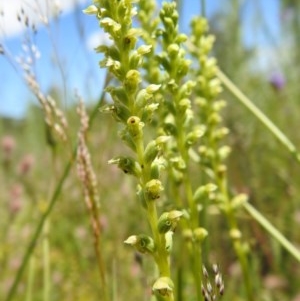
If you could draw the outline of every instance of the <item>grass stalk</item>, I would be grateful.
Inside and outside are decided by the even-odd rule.
[[[237,99],[241,103],[259,120],[260,120],[263,125],[275,136],[282,145],[286,147],[289,152],[294,156],[296,160],[300,163],[300,154],[296,147],[282,131],[252,102],[233,82],[219,69],[217,72],[218,77],[224,85]]]
[[[206,16],[206,0],[200,0],[201,10],[201,14],[200,15],[205,18]]]
[[[45,301],[49,301],[50,299],[51,282],[50,275],[50,262],[49,251],[50,247],[49,238],[49,219],[46,219],[43,229],[43,279],[44,280],[43,287],[43,300]]]
[[[281,246],[285,249],[299,262],[300,262],[300,252],[289,240],[285,239],[287,238],[276,228],[254,207],[249,203],[248,204],[247,202],[243,204],[244,209],[266,230],[276,241],[280,243]]]
[[[29,267],[28,272],[28,280],[26,288],[26,301],[32,301],[33,299],[33,293],[32,295],[34,279],[35,271],[35,258],[33,255],[30,259]]]

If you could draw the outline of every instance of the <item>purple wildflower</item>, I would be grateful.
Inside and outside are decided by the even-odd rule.
[[[284,76],[280,73],[277,72],[272,74],[269,80],[270,84],[272,85],[275,90],[279,91],[283,89],[285,85],[285,80]]]

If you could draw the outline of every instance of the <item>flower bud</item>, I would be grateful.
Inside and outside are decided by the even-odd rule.
[[[173,59],[175,59],[178,55],[180,48],[178,44],[170,44],[167,48],[168,53],[170,58]]]
[[[208,123],[211,125],[215,125],[221,122],[222,120],[221,116],[217,113],[213,113],[209,116],[208,121]]]
[[[240,207],[248,201],[248,195],[242,193],[237,195],[231,200],[231,207],[235,209]]]
[[[103,58],[105,59],[101,60],[99,64],[101,68],[103,68],[107,67],[111,73],[113,73],[118,79],[120,76],[121,63],[120,62],[109,57],[107,58]]]
[[[143,89],[138,92],[136,97],[135,102],[136,107],[141,108],[142,108],[147,104],[148,100],[152,98],[154,96],[150,93],[148,93],[146,89]]]
[[[152,94],[156,93],[159,89],[160,89],[161,85],[154,84],[150,84],[146,89],[147,93]]]
[[[123,142],[127,144],[133,151],[136,151],[136,146],[134,141],[132,137],[128,131],[127,128],[123,128],[120,132],[119,130],[119,135]]]
[[[121,103],[127,105],[129,101],[128,100],[128,95],[127,95],[125,90],[124,87],[120,86],[122,87],[108,87],[107,86],[106,91],[109,92],[115,104],[116,103]]]
[[[185,240],[190,241],[192,241],[193,235],[193,233],[191,229],[184,229],[182,233]]]
[[[217,186],[216,185],[212,183],[208,183],[208,184],[200,186],[195,192],[193,196],[194,203],[195,202],[201,202],[203,198],[207,197],[213,192],[217,190]]]
[[[137,191],[136,193],[138,197],[138,198],[141,203],[144,209],[145,208],[146,210],[147,206],[146,201],[143,189],[142,188],[139,184],[137,187]]]
[[[137,161],[130,157],[125,157],[121,156],[112,159],[107,162],[110,164],[117,164],[118,167],[125,173],[127,173],[135,176],[139,176],[141,173],[141,168]]]
[[[156,57],[161,65],[162,65],[164,69],[168,72],[172,69],[171,68],[167,53],[163,51],[164,52],[162,52],[156,56]]]
[[[213,97],[214,97],[221,93],[222,91],[221,83],[219,79],[217,78],[210,80],[209,82],[209,92],[212,98]]]
[[[150,163],[155,159],[159,151],[159,147],[155,140],[153,140],[149,142],[145,149],[144,154],[144,159],[145,163],[149,164]]]
[[[227,134],[228,136],[229,130],[229,129],[225,127],[221,127],[223,128],[216,129],[213,134],[213,138],[216,140],[220,140],[224,138]]]
[[[127,123],[127,127],[129,132],[133,138],[140,137],[142,136],[142,129],[144,125],[144,123],[140,121],[140,118],[136,116],[132,116],[128,118]]]
[[[173,291],[174,285],[172,281],[169,277],[159,277],[155,282],[152,287],[152,289],[154,293],[164,297],[167,296],[171,295]]]
[[[226,107],[227,104],[225,100],[217,100],[219,101],[215,101],[213,105],[213,109],[216,111],[220,111],[221,110],[225,107]]]
[[[138,251],[141,253],[150,253],[150,254],[154,252],[155,246],[154,242],[152,238],[146,235],[141,234],[139,235],[133,235],[127,238],[124,242],[124,243],[132,246]]]
[[[115,35],[121,28],[121,25],[112,19],[108,17],[104,17],[100,22],[101,28],[102,26],[105,31]]]
[[[138,54],[143,55],[147,54],[147,53],[151,52],[152,48],[152,45],[144,45],[140,46],[137,50]]]
[[[191,80],[189,80],[183,84],[180,88],[179,93],[181,98],[188,97],[192,93],[195,86],[196,86],[196,82]]]
[[[185,140],[186,147],[187,145],[188,147],[196,143],[199,139],[199,138],[203,136],[205,132],[205,127],[202,127],[200,126],[196,128],[191,132],[189,133],[188,134]]]
[[[141,79],[140,72],[136,70],[129,70],[126,75],[124,82],[124,86],[126,90],[129,94],[135,94],[141,81]]]
[[[229,235],[230,233],[230,237],[234,240],[239,240],[242,236],[241,231],[236,228],[232,229],[231,228]]]
[[[163,187],[160,181],[156,179],[153,179],[146,183],[145,191],[147,198],[149,201],[158,199],[160,196],[160,192],[163,191]]]
[[[191,65],[192,61],[190,60],[186,60],[182,61],[180,65],[178,67],[177,71],[177,75],[178,77],[182,77],[186,75],[188,73],[190,65]]]
[[[150,175],[152,179],[159,179],[160,175],[160,165],[155,161],[151,164]]]
[[[186,112],[186,110],[191,108],[191,103],[190,99],[186,98],[184,98],[180,100],[179,105],[179,110],[182,112]]]
[[[231,151],[231,148],[228,146],[222,146],[218,151],[219,156],[221,160],[225,160],[229,155]]]
[[[186,34],[181,33],[180,35],[179,33],[175,39],[175,42],[179,44],[186,42],[188,38]]]
[[[162,144],[164,144],[171,138],[168,136],[160,136],[154,140],[153,140],[149,142],[145,149],[144,154],[144,159],[145,163],[150,163],[154,161],[154,160],[157,156],[159,152],[161,143]]]
[[[161,156],[160,158],[156,158],[152,163],[151,166],[150,175],[152,179],[159,179],[160,175],[160,171],[166,167],[166,162]]]
[[[160,233],[165,233],[169,231],[174,231],[180,218],[183,214],[182,212],[177,210],[175,210],[168,212],[164,212],[160,217],[158,221],[158,229]]]
[[[172,162],[172,166],[178,170],[180,170],[181,171],[186,169],[186,164],[182,157],[178,156],[176,157],[174,157],[170,159],[170,162]]]
[[[130,68],[133,69],[137,69],[140,65],[142,61],[142,57],[137,51],[133,51],[130,56],[129,63]]]
[[[194,234],[194,238],[196,242],[202,242],[208,235],[208,233],[206,229],[201,227],[197,227],[199,228],[194,229],[193,234]]]
[[[205,76],[205,77],[210,78],[214,77],[217,71],[217,61],[214,57],[210,57],[206,59],[204,68],[203,72]]]

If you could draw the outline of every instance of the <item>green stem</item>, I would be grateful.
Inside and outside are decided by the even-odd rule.
[[[233,242],[233,246],[238,259],[241,266],[245,286],[247,295],[247,301],[254,301],[252,285],[249,272],[250,273],[248,260],[244,249],[243,248],[240,238],[231,238]],[[230,231],[234,231],[238,228],[238,224],[234,212],[230,203],[230,199],[228,193],[227,182],[225,177],[219,176],[217,179],[218,186],[221,194],[224,199],[224,202],[227,206],[225,212]]]
[[[229,78],[220,70],[217,71],[217,76],[228,90],[255,116],[259,119],[266,128],[268,128],[271,133],[277,138],[279,142],[287,148],[290,153],[294,156],[296,160],[300,163],[300,154],[295,146],[281,130],[262,112],[259,108],[255,106],[251,100],[243,94]]]
[[[33,295],[32,295],[34,279],[35,269],[35,259],[33,255],[30,260],[29,266],[28,277],[28,282],[26,288],[26,301],[32,301],[33,299]]]
[[[49,220],[47,219],[44,224],[43,231],[43,274],[44,278],[43,291],[43,300],[45,301],[49,301],[50,297],[50,269],[49,250]]]
[[[200,225],[199,217],[199,213],[195,202],[193,198],[193,191],[191,182],[191,178],[187,171],[189,164],[189,158],[188,149],[185,143],[185,138],[186,134],[184,129],[182,126],[183,121],[175,115],[176,121],[176,127],[178,131],[178,135],[176,137],[179,152],[186,165],[186,169],[183,175],[183,180],[184,190],[190,212],[190,224],[189,226],[191,230],[195,230]],[[192,270],[196,289],[197,299],[199,301],[203,301],[203,296],[201,291],[202,275],[202,251],[201,246],[199,242],[193,242],[191,248],[189,248],[191,258]],[[176,102],[177,108],[180,105]],[[174,99],[176,99],[176,95],[174,95]]]
[[[243,204],[244,209],[257,221],[260,225],[282,245],[282,247],[286,249],[296,260],[300,262],[300,251],[289,241],[284,237],[284,235],[280,232],[258,211],[249,203],[244,203],[246,204]]]
[[[146,200],[147,208],[147,217],[152,233],[155,244],[157,249],[154,255],[154,257],[159,268],[160,276],[170,277],[170,269],[168,259],[168,254],[165,249],[165,245],[162,240],[159,232],[157,227],[158,223],[158,216],[157,211],[156,204],[155,200]],[[139,164],[143,166],[142,173],[140,181],[143,191],[145,191],[145,185],[150,179],[151,181],[149,170],[150,170],[150,166],[144,162],[144,146],[143,137],[142,135],[136,138],[136,151]]]

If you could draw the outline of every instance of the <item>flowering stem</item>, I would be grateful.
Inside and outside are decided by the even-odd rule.
[[[226,207],[225,213],[229,227],[230,234],[233,244],[234,249],[237,255],[239,262],[241,266],[244,279],[245,289],[246,287],[247,299],[249,301],[254,301],[253,291],[250,277],[249,272],[249,267],[247,257],[244,249],[242,245],[240,236],[235,237],[232,235],[235,231],[239,231],[237,222],[236,217],[232,208],[230,198],[228,194],[227,181],[224,175],[216,178],[217,186],[219,187],[222,198]],[[218,171],[214,171],[218,175]]]

